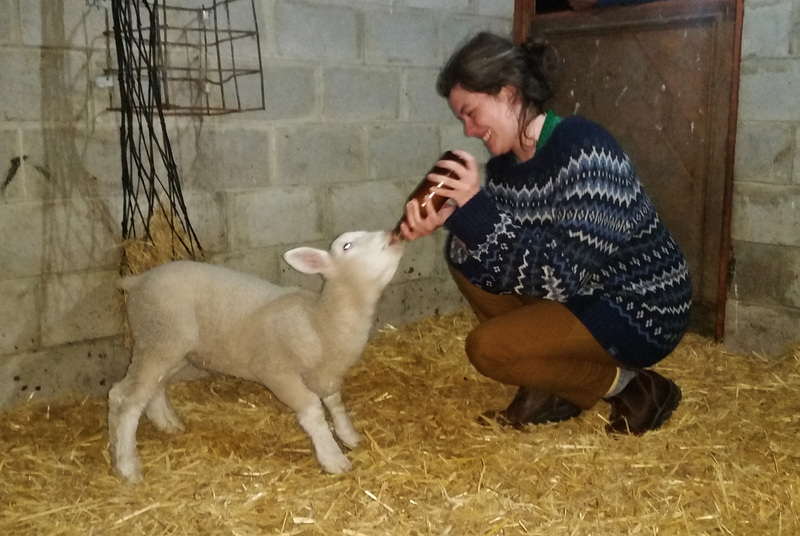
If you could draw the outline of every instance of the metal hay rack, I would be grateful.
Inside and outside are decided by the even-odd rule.
[[[120,112],[120,141],[122,166],[123,210],[121,229],[123,242],[154,251],[158,257],[177,258],[195,258],[203,256],[199,240],[190,222],[170,138],[175,125],[166,123],[165,116],[210,116],[265,109],[263,70],[255,0],[212,0],[211,6],[199,5],[200,0],[173,0],[171,4],[154,0],[111,0],[106,16],[107,57],[106,84],[112,87],[114,74],[119,84],[111,93],[109,109]],[[131,267],[131,255],[123,251],[122,267]],[[159,238],[165,233],[156,231],[165,225],[167,230],[166,240]],[[112,56],[116,56],[116,67],[111,66]],[[96,4],[98,0],[86,0]]]
[[[265,109],[263,69],[255,0],[214,0],[209,4],[199,4],[199,0],[175,0],[171,3],[154,0],[112,0],[113,27],[107,17],[107,36],[113,36],[118,58],[125,58],[106,70],[108,75],[116,75],[122,85],[133,82],[156,89],[160,99],[160,112],[166,115],[217,115]],[[154,102],[133,102],[134,107],[154,108]],[[123,111],[124,102],[112,102],[110,110]],[[136,99],[136,94],[127,97]],[[126,97],[120,94],[120,101]]]

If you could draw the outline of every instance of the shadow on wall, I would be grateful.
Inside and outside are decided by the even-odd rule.
[[[2,264],[8,269],[3,277],[25,281],[27,297],[16,296],[18,310],[3,330],[2,367],[10,376],[2,378],[4,395],[0,405],[41,398],[68,381],[72,391],[88,394],[104,390],[125,368],[86,364],[85,355],[109,354],[109,338],[120,334],[120,317],[112,307],[117,294],[110,283],[118,267],[119,224],[112,205],[119,196],[119,138],[108,124],[104,131],[94,110],[93,54],[104,47],[93,47],[88,36],[103,37],[99,24],[105,22],[102,14],[90,9],[65,14],[65,1],[38,2],[42,45],[34,54],[20,48],[20,61],[38,84],[25,90],[38,97],[29,100],[32,110],[19,110],[18,120],[36,125],[20,127],[22,143],[13,150],[14,157],[3,178],[1,195],[9,213],[20,217],[10,217],[10,250]],[[26,14],[28,24],[36,24],[36,12]],[[80,43],[80,35],[88,37]],[[102,347],[102,352],[91,350]]]

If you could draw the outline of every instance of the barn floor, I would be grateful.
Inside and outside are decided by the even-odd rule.
[[[482,378],[471,367],[463,354],[463,340],[473,322],[470,313],[427,319],[396,330],[388,326],[372,340],[361,363],[349,376],[343,395],[356,425],[366,437],[363,446],[347,454],[356,468],[345,476],[322,474],[293,415],[261,387],[233,379],[217,378],[172,387],[173,402],[188,426],[184,435],[161,435],[144,418],[138,432],[145,482],[137,487],[123,484],[112,474],[108,458],[104,400],[91,399],[58,405],[33,405],[4,411],[0,431],[0,534],[275,535],[602,535],[637,534],[682,535],[800,534],[800,347],[774,360],[730,355],[700,336],[689,335],[658,370],[679,382],[685,398],[665,428],[641,437],[609,437],[602,431],[609,406],[603,402],[573,421],[519,431],[479,425],[476,418],[486,409],[504,407],[515,390]]]

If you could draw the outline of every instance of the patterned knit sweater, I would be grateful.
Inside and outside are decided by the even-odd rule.
[[[660,219],[640,183],[630,161],[615,139],[602,127],[578,116],[562,120],[549,113],[534,158],[520,164],[513,152],[494,157],[486,165],[486,187],[451,215],[445,225],[451,232],[448,250],[449,260],[468,280],[491,293],[527,295],[565,303],[610,353],[629,366],[649,366],[669,354],[686,331],[692,292],[690,277],[683,254]]]

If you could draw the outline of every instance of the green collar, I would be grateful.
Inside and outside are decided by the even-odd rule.
[[[562,120],[562,118],[558,117],[551,111],[547,111],[545,121],[537,142],[537,150],[541,149],[547,142],[552,134],[553,131]]]

